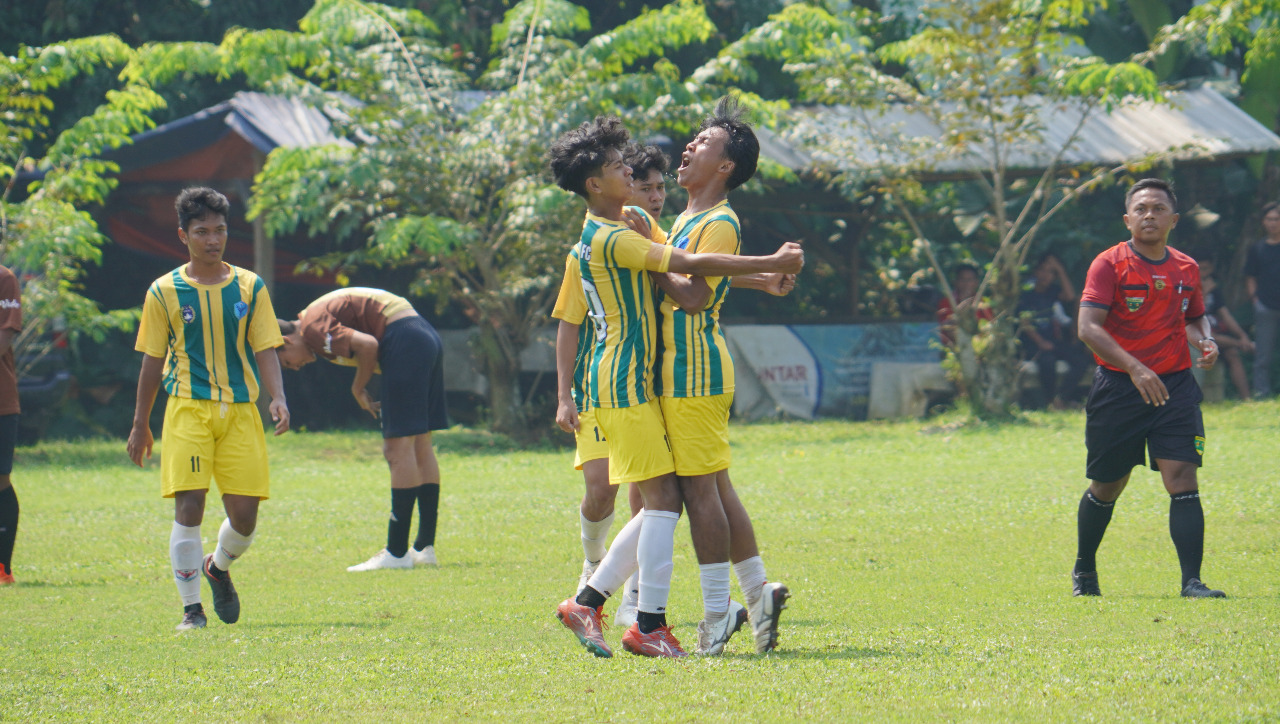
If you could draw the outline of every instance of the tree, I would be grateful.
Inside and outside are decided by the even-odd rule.
[[[164,100],[144,85],[130,84],[108,91],[101,106],[49,141],[50,112],[55,108],[50,94],[104,68],[121,67],[131,59],[132,51],[115,37],[97,35],[39,48],[21,47],[16,56],[0,56],[0,114],[3,124],[0,142],[0,261],[16,270],[23,285],[24,329],[15,342],[20,374],[48,351],[50,329],[56,321],[64,322],[72,336],[85,333],[99,337],[106,329],[127,327],[136,316],[128,312],[101,312],[96,304],[77,293],[87,266],[98,262],[105,239],[87,209],[103,201],[116,182],[109,176],[115,165],[97,158],[103,151],[129,142],[131,135],[153,126],[150,114],[164,106]],[[40,171],[42,178],[23,189],[19,183],[19,172]],[[38,157],[29,156],[33,147],[47,149]]]
[[[795,133],[828,162],[832,181],[854,199],[877,194],[909,225],[918,250],[928,258],[956,312],[955,344],[949,351],[952,367],[968,396],[973,414],[982,419],[1007,419],[1015,413],[1018,363],[1016,308],[1021,268],[1040,228],[1063,206],[1123,169],[1076,169],[1062,161],[1090,115],[1129,98],[1158,99],[1156,79],[1149,69],[1131,62],[1108,63],[1087,53],[1074,32],[1103,3],[1072,0],[974,0],[970,2],[926,4],[921,26],[913,35],[872,48],[872,35],[883,20],[856,8],[835,16],[816,6],[792,5],[721,54],[727,67],[753,56],[779,62],[799,80],[802,101],[848,105],[846,122],[832,126],[809,122],[803,113]],[[982,191],[980,206],[953,211],[970,219],[973,232],[989,237],[994,253],[978,292],[993,312],[991,321],[980,319],[976,305],[958,305],[917,212],[929,196],[926,181],[939,178],[966,181]],[[1041,110],[1047,107],[1070,119],[1073,129],[1063,143],[1050,147]],[[858,165],[868,145],[877,161]]]

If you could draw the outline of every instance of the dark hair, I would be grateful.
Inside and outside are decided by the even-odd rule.
[[[752,177],[756,171],[760,149],[758,141],[749,123],[743,118],[745,113],[734,96],[724,96],[718,102],[712,115],[704,119],[700,127],[699,132],[712,128],[723,128],[728,136],[724,149],[724,156],[734,164],[734,169],[726,182],[726,190],[732,190],[740,186]]]
[[[977,264],[971,261],[963,261],[956,264],[952,270],[952,279],[958,277],[961,272],[967,271],[971,272],[980,279],[982,278],[982,270]]]
[[[592,176],[598,174],[609,152],[615,150],[620,152],[630,139],[629,132],[617,116],[598,116],[592,121],[583,123],[576,128],[564,133],[552,144],[549,154],[550,166],[557,186],[586,198],[585,180]]]
[[[1125,198],[1125,209],[1127,213],[1132,197],[1138,192],[1147,189],[1157,189],[1163,191],[1167,196],[1175,213],[1177,209],[1177,199],[1171,183],[1159,178],[1145,178],[1138,181],[1131,186],[1126,193]]]
[[[656,170],[661,174],[665,174],[669,170],[671,158],[655,145],[642,145],[635,142],[627,146],[623,153],[624,162],[632,168],[633,176],[638,182],[647,178],[652,170]]]
[[[1264,217],[1273,211],[1280,210],[1280,202],[1274,201],[1266,204],[1262,207],[1261,212],[1261,216]]]
[[[277,318],[277,320],[280,332],[282,336],[286,336],[292,334],[298,330],[298,325],[295,321],[291,321]]]
[[[206,187],[190,187],[183,190],[177,197],[175,203],[175,209],[178,215],[179,225],[183,232],[187,230],[191,221],[201,219],[211,213],[221,215],[226,222],[229,215],[229,202],[224,195],[213,189]]]

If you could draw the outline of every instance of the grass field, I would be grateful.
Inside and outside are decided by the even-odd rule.
[[[723,658],[654,661],[621,653],[609,660],[591,658],[552,616],[555,605],[573,590],[581,561],[576,508],[582,487],[567,451],[518,451],[478,433],[456,430],[437,436],[445,478],[436,569],[346,573],[383,545],[388,493],[377,433],[293,434],[272,441],[273,498],[263,505],[255,546],[234,569],[244,607],[240,623],[227,627],[212,617],[206,631],[175,633],[181,611],[166,558],[172,504],[158,497],[159,471],[129,467],[122,441],[47,444],[19,450],[14,475],[23,515],[15,560],[18,585],[0,591],[0,720],[114,721],[743,720],[1274,720],[1280,716],[1280,471],[1280,402],[1205,407],[1209,442],[1201,480],[1207,524],[1204,578],[1230,595],[1226,601],[1180,600],[1177,561],[1167,532],[1167,499],[1154,472],[1138,470],[1119,506],[1099,556],[1103,599],[1072,599],[1068,574],[1074,556],[1076,507],[1083,490],[1083,413],[1036,414],[1023,426],[922,430],[922,423],[787,423],[734,426],[736,485],[753,515],[771,579],[786,581],[795,595],[782,621],[780,650],[763,658],[750,653],[750,635],[738,634]],[[670,620],[690,649],[701,608],[695,562],[683,520],[678,533]],[[206,552],[223,516],[220,510],[205,516]]]

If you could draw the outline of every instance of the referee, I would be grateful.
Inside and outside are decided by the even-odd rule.
[[[1201,351],[1200,367],[1209,369],[1219,354],[1206,317],[1197,264],[1187,255],[1167,247],[1167,238],[1179,219],[1173,187],[1163,180],[1148,178],[1134,183],[1126,193],[1124,222],[1132,238],[1100,253],[1091,264],[1080,304],[1079,338],[1091,348],[1099,364],[1086,406],[1087,477],[1091,480],[1078,509],[1078,555],[1072,574],[1074,596],[1101,596],[1095,557],[1117,500],[1129,480],[1132,467],[1144,464],[1149,453],[1151,469],[1159,471],[1170,498],[1169,527],[1181,568],[1181,596],[1189,598],[1223,598],[1224,592],[1208,588],[1200,579],[1205,524],[1196,482],[1206,445],[1200,405],[1202,394],[1192,375],[1188,341]]]

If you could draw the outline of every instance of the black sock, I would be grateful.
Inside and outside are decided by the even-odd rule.
[[[1113,513],[1115,502],[1103,502],[1097,498],[1087,489],[1079,504],[1077,520],[1078,536],[1077,560],[1073,571],[1079,573],[1096,572],[1096,554]]]
[[[1204,518],[1198,491],[1171,496],[1169,516],[1169,530],[1176,549],[1182,574],[1182,582],[1183,588],[1192,578],[1199,579],[1203,553],[1204,531]]]
[[[575,600],[576,603],[595,609],[604,605],[606,598],[603,594],[590,586],[586,586],[578,595]]]
[[[434,544],[437,524],[440,487],[439,483],[428,483],[416,488],[419,516],[419,527],[417,536],[414,543],[414,548],[420,551]]]
[[[203,608],[201,602],[193,603],[183,607],[184,613],[191,612],[203,612]]]
[[[17,529],[19,518],[19,503],[14,488],[10,486],[0,492],[0,560],[1,570],[6,573],[12,574],[11,561],[16,538]]]
[[[414,504],[417,497],[417,489],[398,489],[392,488],[392,507],[388,527],[387,543],[386,547],[389,553],[397,558],[402,557],[407,553],[409,534]]]
[[[637,613],[637,625],[640,632],[646,634],[650,633],[660,627],[667,625],[665,613],[650,613],[639,611]]]

